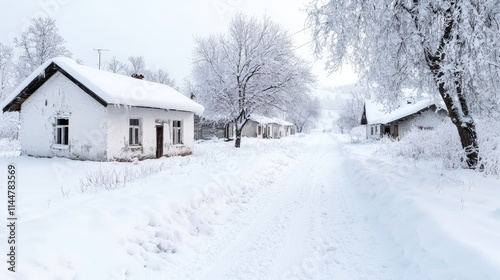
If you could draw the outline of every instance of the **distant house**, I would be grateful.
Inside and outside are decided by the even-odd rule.
[[[20,111],[21,127],[21,148],[23,154],[40,157],[65,157],[75,159],[103,161],[140,159],[145,158],[157,158],[162,156],[191,153],[193,148],[193,130],[194,114],[200,114],[204,111],[203,107],[170,87],[162,84],[149,82],[80,65],[68,58],[54,58],[38,68],[0,105],[3,111]]]
[[[271,118],[259,115],[255,115],[250,118],[245,125],[242,130],[242,136],[258,138],[279,138],[291,135],[296,133],[295,125],[289,122],[276,118]]]
[[[384,112],[383,105],[366,99],[361,120],[361,124],[366,126],[366,135],[367,139],[379,139],[384,136],[389,136],[395,138],[399,137],[415,127],[422,129],[433,129],[439,125],[447,115],[447,111],[434,103],[429,99],[422,100],[402,105],[401,107],[391,112]]]
[[[232,140],[234,137],[234,124],[230,122],[230,123],[219,121],[214,121],[195,115],[194,120],[194,137],[197,141],[201,139],[206,140],[214,138],[219,138],[227,140]]]

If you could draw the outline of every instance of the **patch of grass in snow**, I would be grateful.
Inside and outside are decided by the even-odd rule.
[[[165,162],[148,162],[140,165],[136,164],[128,166],[124,168],[104,168],[101,166],[96,170],[85,172],[85,177],[80,180],[80,191],[84,192],[102,190],[112,190],[125,187],[127,183],[142,179],[165,170],[166,170],[166,166]]]

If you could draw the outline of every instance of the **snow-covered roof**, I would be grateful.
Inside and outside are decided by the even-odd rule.
[[[80,65],[70,58],[58,57],[48,61],[39,67],[18,86],[0,105],[4,111],[19,110],[20,104],[33,92],[27,93],[37,88],[46,81],[35,82],[49,73],[53,74],[58,71],[62,73],[82,88],[86,88],[87,93],[91,94],[97,101],[106,106],[111,105],[122,105],[138,107],[157,108],[162,109],[194,112],[196,114],[202,114],[204,110],[203,106],[195,102],[169,86],[163,84],[155,83],[97,69]]]
[[[271,118],[265,116],[259,115],[253,115],[249,118],[252,120],[258,123],[263,124],[272,124],[272,123],[281,125],[286,126],[293,126],[294,124],[275,117]]]
[[[294,124],[278,118],[273,118],[274,122],[280,125],[287,126],[293,126]]]
[[[440,106],[436,105],[431,99],[424,99],[414,103],[401,105],[403,106],[390,112],[387,112],[382,104],[369,100],[365,100],[365,108],[367,123],[370,124],[385,124],[401,119],[419,112],[428,108],[433,105],[439,108]]]

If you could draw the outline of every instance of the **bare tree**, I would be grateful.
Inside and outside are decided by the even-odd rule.
[[[107,65],[106,69],[110,72],[114,73],[123,74],[123,75],[128,74],[129,70],[128,71],[128,66],[124,63],[118,60],[116,56],[113,56],[108,62],[107,60]]]
[[[328,67],[333,70],[337,69],[344,63],[351,63],[363,78],[374,86],[373,90],[379,92],[378,96],[390,105],[396,104],[404,87],[417,88],[434,94],[444,101],[452,121],[456,128],[466,155],[466,162],[470,168],[475,168],[478,161],[478,146],[475,123],[472,114],[498,110],[498,89],[500,85],[500,67],[498,51],[500,47],[500,0],[476,1],[445,0],[441,1],[425,0],[405,1],[401,0],[349,1],[339,1],[329,0],[324,5],[315,0],[308,7],[309,19],[315,40],[316,53],[327,50],[329,57]]]
[[[71,53],[63,45],[67,42],[59,35],[55,20],[48,18],[34,18],[27,30],[18,37],[14,39],[14,44],[20,53],[18,65],[18,77],[20,80],[26,77],[39,66],[49,59],[59,56],[64,56],[71,57]]]
[[[13,68],[13,48],[4,45],[0,42],[0,101],[4,99],[13,85],[13,80],[14,75]]]
[[[303,96],[310,91],[310,87],[314,82],[314,78],[307,63],[293,53],[293,45],[289,35],[277,24],[266,17],[260,20],[239,14],[234,17],[229,26],[229,31],[227,35],[220,34],[196,39],[196,45],[193,63],[193,77],[198,89],[196,100],[205,106],[206,110],[204,115],[213,120],[235,122],[235,146],[240,147],[242,129],[252,114],[262,112],[272,108],[284,111],[295,103],[303,100]]]
[[[198,89],[196,85],[191,79],[192,78],[185,78],[184,80],[184,84],[183,89],[181,92],[185,95],[191,99],[196,99],[196,97]]]
[[[341,133],[344,133],[344,130],[350,130],[355,127],[360,125],[360,121],[364,106],[364,99],[359,92],[355,91],[351,91],[351,98],[346,101],[343,107],[340,115],[337,121],[337,125],[341,131]]]
[[[150,70],[146,70],[145,75],[147,80],[158,83],[167,85],[173,88],[176,88],[176,84],[174,79],[170,78],[170,76],[168,72],[161,69],[158,69],[154,71]]]
[[[128,59],[130,64],[130,68],[128,68],[129,74],[128,72],[129,75],[138,74],[145,74],[146,70],[146,65],[145,60],[143,56],[130,56]]]
[[[302,101],[295,104],[297,105],[287,111],[287,120],[288,120],[295,124],[297,128],[297,133],[306,132],[311,129],[320,116],[320,103],[317,97],[313,98],[309,96]]]

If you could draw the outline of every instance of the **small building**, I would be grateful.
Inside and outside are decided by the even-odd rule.
[[[233,140],[234,136],[234,123],[230,122],[229,123],[221,121],[215,121],[211,120],[195,115],[194,122],[194,136],[195,140],[208,140],[214,138],[219,138],[224,139],[228,141]]]
[[[296,133],[295,125],[289,122],[276,118],[271,118],[259,115],[254,115],[249,119],[245,125],[242,130],[242,136],[258,138],[276,138],[276,139],[294,134]]]
[[[361,119],[361,125],[366,125],[366,139],[379,139],[384,136],[389,136],[393,138],[397,138],[409,131],[415,127],[422,129],[433,129],[440,125],[447,116],[447,111],[440,106],[436,104],[429,99],[426,99],[415,102],[409,102],[391,112],[384,111],[384,105],[368,100],[365,101],[363,113]]]
[[[65,157],[73,159],[104,161],[141,159],[192,153],[194,141],[193,131],[194,115],[203,113],[203,107],[167,85],[159,84],[83,66],[68,58],[54,58],[39,67],[0,105],[4,112],[11,111],[20,111],[21,128],[20,133],[22,154],[39,157]]]

